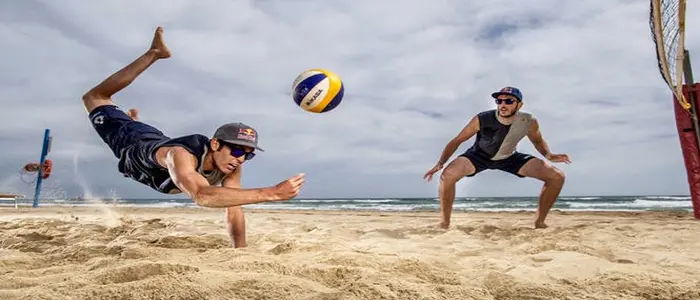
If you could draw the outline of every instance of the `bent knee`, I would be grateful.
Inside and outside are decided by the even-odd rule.
[[[561,170],[554,168],[547,178],[547,181],[554,183],[562,184],[565,182],[566,178],[566,174]]]
[[[455,183],[461,179],[462,178],[461,174],[460,174],[454,170],[446,169],[448,170],[443,171],[440,176],[440,181],[446,183]]]
[[[113,104],[112,100],[108,97],[101,96],[93,93],[92,92],[88,92],[82,96],[82,100],[88,113],[100,106]]]
[[[83,103],[87,105],[89,103],[95,102],[105,98],[99,96],[93,92],[91,91],[89,91],[83,95],[81,99],[82,99]]]
[[[453,183],[458,181],[466,176],[470,176],[470,175],[475,173],[476,169],[469,159],[465,157],[459,157],[452,162],[445,168],[441,174],[440,179],[445,182],[449,183]]]

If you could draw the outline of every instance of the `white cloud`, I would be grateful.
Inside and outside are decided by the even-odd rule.
[[[76,0],[23,2],[16,5],[0,4],[0,45],[4,58],[0,62],[2,108],[0,148],[8,149],[1,163],[0,178],[12,178],[19,162],[37,160],[42,131],[49,126],[55,138],[53,154],[63,184],[82,194],[74,174],[73,156],[79,152],[78,170],[89,173],[90,185],[117,189],[125,195],[151,197],[160,195],[117,174],[115,159],[90,126],[79,98],[81,94],[147,49],[155,27],[162,24],[173,58],[157,63],[115,98],[122,107],[139,107],[143,120],[174,136],[193,133],[209,135],[223,122],[241,121],[257,128],[265,151],[246,167],[246,186],[271,185],[301,170],[310,176],[303,196],[357,196],[390,195],[435,197],[437,182],[423,183],[420,177],[436,161],[446,142],[458,133],[476,112],[494,107],[488,94],[508,84],[520,87],[525,94],[526,110],[536,115],[552,150],[571,154],[575,163],[562,167],[569,175],[564,194],[688,193],[684,166],[678,143],[670,94],[658,73],[648,23],[648,4],[643,1],[516,2],[410,1],[212,1],[194,4],[186,1],[156,1],[142,2],[104,1],[95,4]],[[321,67],[337,72],[345,82],[345,99],[335,111],[315,116],[296,107],[289,94],[292,81],[304,69]],[[521,180],[505,173],[489,172],[460,182],[459,195],[536,195],[541,185],[536,180]],[[700,39],[693,21],[700,16],[700,10],[688,5],[687,44],[692,54],[699,52]],[[534,148],[524,139],[520,150],[534,153]],[[457,151],[456,156],[472,143],[471,139]],[[101,170],[85,170],[96,165]]]

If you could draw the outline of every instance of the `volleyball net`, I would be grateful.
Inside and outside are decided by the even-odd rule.
[[[650,0],[649,23],[653,42],[655,46],[658,68],[662,78],[673,94],[675,119],[679,137],[695,218],[700,220],[700,126],[698,120],[700,85],[694,82],[689,52],[685,47],[686,28],[685,24],[686,16],[686,0]]]

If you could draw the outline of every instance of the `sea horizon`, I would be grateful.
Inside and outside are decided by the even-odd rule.
[[[300,197],[286,201],[246,205],[245,208],[258,209],[291,210],[327,210],[344,211],[348,210],[379,211],[439,211],[439,202],[438,197]],[[633,211],[670,210],[693,211],[691,196],[682,194],[674,195],[654,194],[652,195],[604,195],[560,196],[552,209],[564,211]],[[73,197],[69,198],[39,199],[39,206],[93,206],[108,205],[128,207],[198,207],[191,199],[179,197],[139,198],[126,198],[114,197],[105,199],[101,198],[85,198]],[[453,211],[533,211],[537,208],[538,196],[502,196],[498,197],[480,196],[470,196],[468,197],[456,197],[453,207]],[[17,201],[21,206],[29,205],[33,202],[31,196]]]

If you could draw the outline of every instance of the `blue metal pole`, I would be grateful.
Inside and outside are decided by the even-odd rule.
[[[34,198],[33,203],[33,207],[38,207],[41,187],[42,186],[43,166],[47,155],[49,151],[50,143],[50,129],[45,129],[41,155],[40,160],[40,166],[38,171],[36,184]]]

